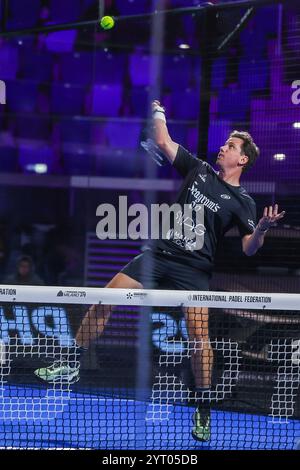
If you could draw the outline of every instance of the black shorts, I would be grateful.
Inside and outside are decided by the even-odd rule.
[[[137,256],[120,271],[142,284],[144,288],[161,289],[188,290],[195,290],[208,291],[211,274],[197,269],[178,261],[170,256],[163,253],[154,252],[149,249]],[[152,263],[152,270],[150,268]],[[146,268],[149,265],[149,269]]]

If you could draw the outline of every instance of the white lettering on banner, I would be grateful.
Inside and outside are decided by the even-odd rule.
[[[39,334],[56,338],[61,346],[67,345],[73,338],[69,329],[69,325],[66,311],[64,308],[49,306],[38,307],[30,312],[26,306],[17,305],[12,307],[10,311],[13,315],[14,319],[6,319],[5,315],[5,311],[2,307],[0,310],[0,334],[2,342],[9,343],[11,337],[11,333],[16,334],[19,338],[20,343],[24,345],[28,345],[32,343],[33,334],[32,330],[32,326],[37,330]],[[51,326],[49,326],[49,319],[51,322]]]
[[[0,80],[0,104],[6,104],[6,85],[4,81]]]
[[[292,102],[293,104],[298,105],[300,104],[300,80],[295,80],[292,84],[292,88],[296,90],[292,93],[292,98],[291,96]]]

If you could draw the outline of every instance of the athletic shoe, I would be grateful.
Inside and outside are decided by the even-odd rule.
[[[199,441],[209,441],[210,439],[211,432],[210,423],[210,411],[206,409],[202,410],[198,407],[193,416],[193,422],[194,426],[192,432],[192,434],[193,438]]]
[[[79,379],[79,367],[71,367],[68,362],[61,362],[57,361],[48,367],[35,370],[34,373],[37,377],[49,383],[62,383],[71,384],[76,383]]]

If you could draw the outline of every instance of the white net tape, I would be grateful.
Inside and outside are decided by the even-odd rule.
[[[143,290],[121,289],[97,288],[83,288],[40,286],[16,286],[0,285],[0,300],[3,302],[23,303],[32,302],[46,304],[99,304],[110,305],[161,306],[187,307],[236,308],[255,310],[297,310],[299,303],[299,294],[279,294],[275,293],[269,294],[242,292],[237,295],[233,293],[212,291],[208,292],[175,290]]]

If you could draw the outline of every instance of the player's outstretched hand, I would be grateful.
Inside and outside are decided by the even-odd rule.
[[[165,108],[161,105],[160,101],[156,100],[155,99],[152,103],[152,112],[158,111],[165,112]]]
[[[285,213],[285,211],[278,213],[278,204],[275,204],[273,209],[273,206],[266,207],[264,208],[263,217],[259,220],[258,225],[259,230],[263,232],[268,230],[270,228],[277,225],[277,222],[284,217]]]

